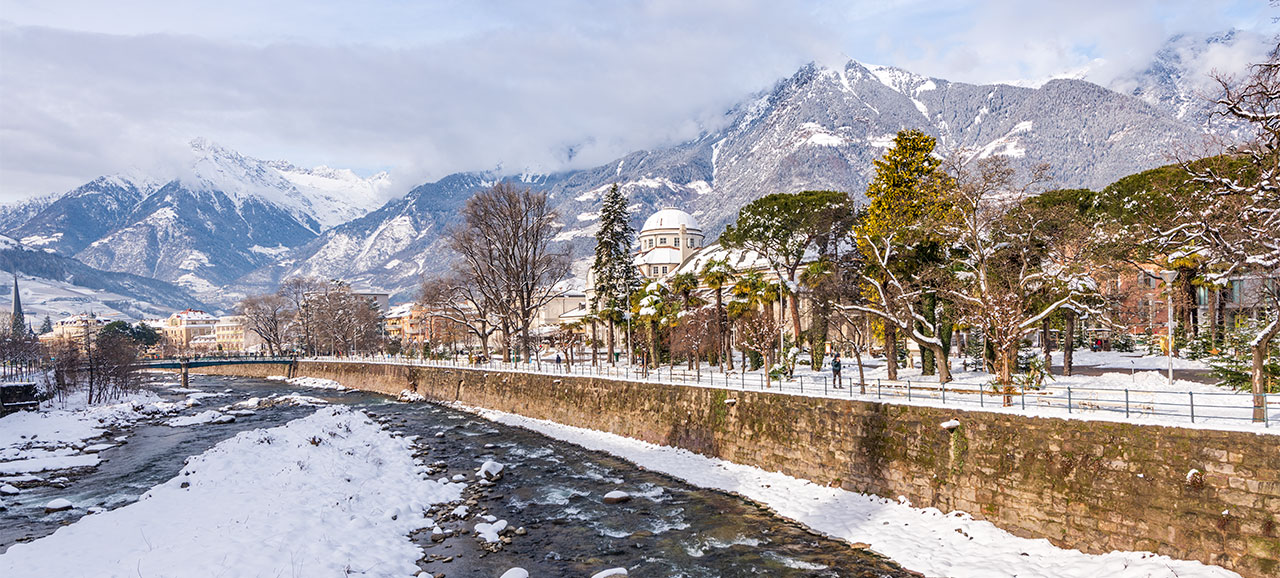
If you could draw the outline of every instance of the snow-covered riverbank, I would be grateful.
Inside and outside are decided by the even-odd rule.
[[[488,410],[463,408],[500,423],[528,428],[544,435],[622,457],[644,468],[666,473],[698,486],[732,492],[767,505],[779,513],[825,534],[854,543],[863,543],[905,567],[932,576],[959,578],[1140,578],[1239,577],[1236,573],[1217,567],[1141,552],[1115,552],[1098,556],[1055,547],[1047,541],[1018,538],[985,521],[977,521],[962,513],[945,514],[933,508],[915,508],[909,504],[817,485],[801,479],[698,455],[679,448],[659,446],[621,436]]]
[[[276,428],[245,431],[190,460],[179,475],[147,492],[137,503],[88,517],[34,542],[15,545],[0,557],[0,576],[209,576],[340,576],[355,573],[368,576],[415,576],[422,551],[409,540],[409,533],[433,525],[423,514],[429,505],[458,499],[465,485],[425,479],[424,468],[413,460],[411,441],[389,434],[362,413],[334,406]]]

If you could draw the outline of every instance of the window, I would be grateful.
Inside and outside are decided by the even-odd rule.
[[[677,248],[681,247],[680,246],[680,239],[681,238],[678,237],[674,238],[674,246]]]
[[[658,267],[654,265],[651,269],[651,275],[654,276],[658,275]]]
[[[664,238],[659,238],[658,243],[660,245],[666,245],[667,243],[667,238],[663,237]]]
[[[668,270],[668,267],[666,266],[662,266],[664,267],[661,267],[662,274],[667,274]]]
[[[646,240],[647,246],[647,248],[653,248],[654,244],[654,242],[653,238],[650,238]]]
[[[687,246],[690,248],[696,248],[697,246],[697,242],[696,238],[690,238],[688,239]]]

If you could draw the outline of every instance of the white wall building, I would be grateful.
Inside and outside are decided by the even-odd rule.
[[[676,208],[665,208],[655,213],[647,219],[638,235],[638,249],[633,262],[643,277],[650,279],[660,278],[675,270],[704,245],[704,234],[697,220],[690,214]]]

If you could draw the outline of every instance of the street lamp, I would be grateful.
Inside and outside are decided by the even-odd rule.
[[[1168,371],[1168,376],[1169,384],[1173,385],[1173,365],[1175,324],[1173,302],[1174,295],[1173,288],[1173,282],[1177,276],[1177,271],[1173,270],[1164,270],[1160,272],[1160,276],[1166,285],[1167,297],[1166,296],[1167,307]]]

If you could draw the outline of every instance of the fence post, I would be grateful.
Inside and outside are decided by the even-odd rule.
[[[826,375],[822,376],[823,389],[823,393],[824,397],[828,394],[827,388],[827,384]]]
[[[803,394],[803,376],[800,376],[799,381],[799,385],[800,393]],[[781,379],[780,382],[781,384]]]
[[[1126,418],[1130,418],[1130,400],[1129,402],[1130,393],[1129,388],[1124,388],[1125,396],[1125,414]]]
[[[1072,413],[1072,391],[1070,386],[1068,386],[1067,388],[1068,410],[1068,414]]]
[[[1026,408],[1026,402],[1025,404],[1026,396],[1026,389],[1025,384],[1020,386],[1021,390],[1021,406],[1024,411]]]
[[[907,388],[907,397],[908,401],[911,401],[912,397],[912,388],[910,380],[908,380],[910,379],[906,380]]]
[[[941,400],[945,405],[946,399],[946,383],[940,380],[941,392]]]
[[[985,407],[985,387],[981,384],[979,384],[980,403],[980,407]]]
[[[1194,392],[1190,391],[1188,393],[1189,397],[1190,407],[1190,418],[1192,423],[1195,423],[1194,398]]]

